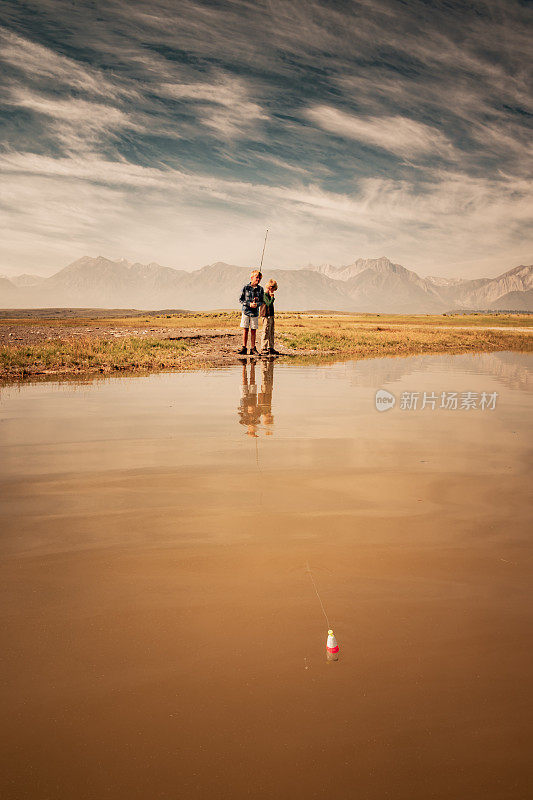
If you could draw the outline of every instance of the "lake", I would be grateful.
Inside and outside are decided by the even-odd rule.
[[[0,389],[1,570],[5,759],[3,798],[135,798],[346,797],[396,800],[525,798],[531,786],[531,710],[532,586],[531,500],[533,355],[502,352],[455,356],[438,355],[298,365],[273,361],[224,369],[69,383],[37,383]],[[338,662],[326,661],[327,625],[334,629],[340,649]]]

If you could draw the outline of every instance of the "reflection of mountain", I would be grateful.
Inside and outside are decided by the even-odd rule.
[[[507,388],[533,392],[533,358],[529,353],[504,352],[454,355],[430,355],[410,356],[406,358],[389,358],[361,360],[353,363],[350,378],[352,385],[377,388],[399,381],[412,374],[426,371],[429,364],[434,365],[437,360],[443,370],[463,371],[469,373],[490,375]]]
[[[474,280],[421,277],[414,272],[385,258],[373,259],[360,259],[347,266],[336,268],[328,264],[295,270],[265,270],[265,278],[273,277],[280,285],[276,306],[281,310],[328,310],[384,313],[441,312],[455,308],[533,310],[533,266],[518,266],[496,277]],[[12,279],[0,278],[0,307],[13,308],[66,307],[91,308],[103,307],[151,309],[178,308],[195,310],[236,307],[240,288],[248,280],[250,269],[219,262],[191,272],[164,267],[154,263],[145,265],[124,260],[112,261],[102,257],[95,258],[83,257],[46,279],[26,274]]]

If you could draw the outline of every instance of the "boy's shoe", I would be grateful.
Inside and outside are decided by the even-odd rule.
[[[259,353],[256,348],[255,345],[250,351],[250,355],[259,355]]]
[[[280,352],[276,350],[273,348],[272,347],[269,351],[269,354],[272,355],[280,355]]]
[[[242,355],[247,355],[247,348],[243,346],[240,350],[237,351],[237,354]]]

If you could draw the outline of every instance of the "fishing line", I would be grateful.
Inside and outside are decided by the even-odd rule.
[[[255,439],[256,461],[256,465],[258,472],[260,476],[260,488],[259,505],[262,506],[263,496],[263,490],[262,471],[260,466],[259,457],[258,437],[256,434]]]
[[[317,587],[312,571],[310,569],[308,562],[306,562],[306,566],[307,570],[306,570],[311,580],[316,594],[320,603],[321,608],[327,623],[327,627],[329,630],[330,626],[328,617],[322,600]]]

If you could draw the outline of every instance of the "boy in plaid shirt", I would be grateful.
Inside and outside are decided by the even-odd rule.
[[[240,327],[243,328],[243,347],[237,352],[241,355],[247,355],[247,348],[248,332],[250,329],[251,346],[250,355],[260,355],[255,347],[259,316],[259,309],[264,303],[264,289],[259,285],[262,275],[258,269],[251,272],[250,283],[243,287],[239,300],[242,305],[242,313]]]

